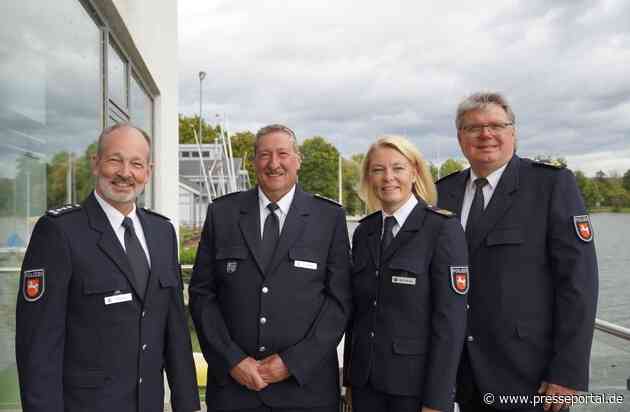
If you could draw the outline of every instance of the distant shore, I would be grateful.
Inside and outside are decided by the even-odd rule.
[[[623,208],[605,207],[600,207],[598,208],[593,208],[589,210],[589,213],[593,214],[598,213],[630,213],[630,208],[628,207]]]

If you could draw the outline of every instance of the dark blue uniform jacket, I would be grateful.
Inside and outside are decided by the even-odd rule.
[[[140,299],[134,288],[133,275],[124,251],[104,212],[92,193],[82,206],[72,207],[56,216],[48,214],[40,218],[33,232],[23,264],[22,272],[44,269],[44,291],[40,299],[26,301],[21,279],[17,305],[16,352],[23,408],[25,412],[72,412],[76,411],[105,412],[160,412],[164,406],[163,370],[167,373],[172,392],[172,403],[175,411],[189,412],[200,408],[190,341],[183,302],[175,232],[167,218],[142,209],[137,210],[145,235],[151,259],[151,273],[144,299]],[[105,298],[129,293],[133,296],[131,300],[105,305]]]
[[[470,244],[471,286],[469,297],[468,337],[466,344],[475,381],[481,393],[506,394],[535,394],[543,380],[579,390],[588,390],[589,362],[598,291],[598,271],[593,243],[582,240],[577,236],[573,217],[587,214],[573,174],[568,170],[512,156],[485,211],[476,237]],[[439,206],[460,214],[465,188],[470,172],[466,170],[446,177],[438,182]]]
[[[344,210],[338,205],[305,192],[297,186],[271,265],[265,273],[260,263],[260,214],[257,188],[219,198],[209,206],[190,286],[190,306],[202,349],[209,366],[206,398],[209,408],[226,409],[254,408],[264,404],[273,407],[315,407],[335,404],[339,399],[339,375],[336,348],[345,328],[351,309],[349,277],[349,244]],[[254,392],[236,382],[228,372],[247,356],[260,360],[275,353],[279,354],[291,373],[290,379],[270,385],[260,392]]]
[[[467,266],[467,252],[464,233],[457,218],[438,212],[419,198],[418,203],[379,260],[379,250],[383,219],[380,211],[365,217],[354,233],[352,249],[353,257],[352,285],[353,293],[353,320],[346,336],[344,355],[344,379],[347,386],[360,387],[370,382],[374,389],[388,394],[420,397],[422,405],[441,410],[451,410],[453,406],[456,372],[463,344],[466,316],[466,294],[455,290],[450,270]]]

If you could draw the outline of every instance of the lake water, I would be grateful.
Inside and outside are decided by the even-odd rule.
[[[630,295],[629,291],[630,269],[630,214],[601,213],[590,215],[595,235],[594,239],[598,260],[600,285],[598,307],[598,318],[630,328]]]
[[[595,235],[594,241],[596,247],[599,269],[600,284],[598,306],[598,318],[630,328],[630,214],[599,213],[591,215],[591,219]],[[354,222],[348,222],[350,237],[359,223]]]

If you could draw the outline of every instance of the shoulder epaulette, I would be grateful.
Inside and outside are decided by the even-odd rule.
[[[319,194],[314,194],[314,197],[318,199],[326,201],[335,205],[339,207],[341,207],[343,206],[339,203],[338,202],[326,197]]]
[[[51,209],[50,208],[47,212],[46,211],[47,215],[55,217],[63,215],[72,212],[77,211],[81,209],[81,205],[79,204],[68,204],[57,208]]]
[[[454,172],[442,177],[435,182],[436,184],[442,181],[444,181],[448,179],[458,175],[460,173],[464,171],[457,171],[455,172]],[[465,168],[464,170],[466,170]]]
[[[435,206],[431,205],[426,205],[426,209],[435,213],[446,217],[451,217],[455,216],[455,213],[445,209],[439,208]]]
[[[358,221],[361,222],[362,222],[368,219],[377,214],[379,214],[382,212],[379,210],[365,216]]]
[[[166,220],[170,220],[169,218],[157,212],[150,209],[144,208],[142,208],[143,211],[150,214],[157,216]]]
[[[562,169],[566,168],[566,165],[559,161],[554,159],[555,160],[534,160],[533,163],[534,165],[555,169]]]
[[[220,201],[231,197],[238,194],[242,193],[242,191],[234,191],[236,192],[231,192],[214,199],[213,198],[213,202]]]

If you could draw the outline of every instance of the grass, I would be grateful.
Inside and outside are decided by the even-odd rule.
[[[0,410],[12,409],[11,410],[19,409],[20,404],[19,397],[19,389],[17,377],[17,371],[15,367],[10,367],[0,371]]]
[[[198,245],[201,234],[201,228],[193,228],[186,226],[180,226],[180,264],[184,265],[187,264],[194,264],[194,260],[195,258]]]

